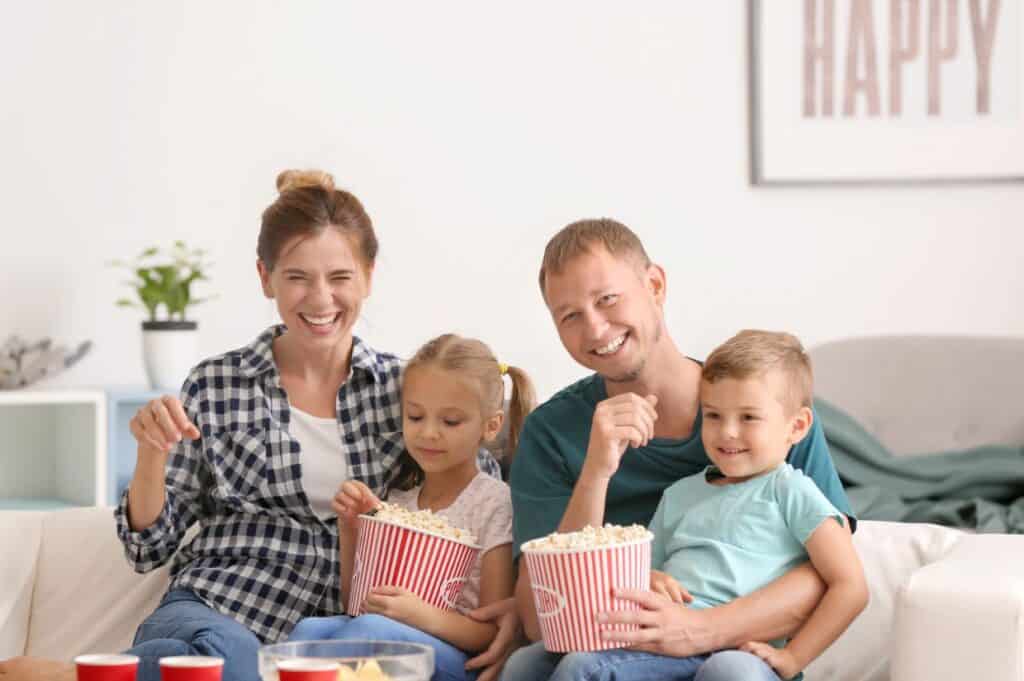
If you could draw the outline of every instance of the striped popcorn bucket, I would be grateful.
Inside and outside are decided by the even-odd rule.
[[[531,550],[528,544],[522,547],[545,648],[552,652],[581,652],[626,647],[627,643],[603,640],[596,617],[598,613],[622,610],[641,610],[639,604],[612,597],[612,589],[650,590],[651,538],[610,546],[582,549]],[[604,628],[622,630],[639,629],[638,625],[604,625]]]
[[[478,546],[422,530],[410,528],[364,515],[359,517],[359,531],[355,554],[354,569],[347,612],[351,616],[362,614],[364,601],[371,590],[379,586],[395,586],[408,589],[428,603],[444,610],[454,609],[455,602],[480,551]]]

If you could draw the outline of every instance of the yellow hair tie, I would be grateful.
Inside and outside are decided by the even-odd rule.
[[[506,375],[508,373],[509,367],[507,364],[501,363],[499,361],[498,365],[499,371],[502,376]]]

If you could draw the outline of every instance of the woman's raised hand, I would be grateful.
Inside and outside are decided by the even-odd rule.
[[[130,431],[138,442],[140,454],[145,453],[165,456],[175,444],[185,437],[196,439],[200,437],[200,432],[194,423],[190,422],[180,401],[172,396],[165,395],[149,402],[138,410],[130,422]]]
[[[173,396],[164,396],[149,402],[138,410],[130,422],[130,429],[138,444],[138,460],[128,492],[128,521],[133,531],[140,531],[152,525],[159,516],[165,503],[164,470],[170,450],[185,437],[196,440],[201,434],[196,425],[190,422],[180,401]]]
[[[362,482],[350,480],[343,483],[332,501],[332,507],[339,517],[349,524],[354,525],[358,516],[379,506],[381,502],[373,492]]]

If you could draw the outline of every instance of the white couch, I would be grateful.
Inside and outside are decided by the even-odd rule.
[[[1022,681],[1024,677],[1024,536],[975,535],[937,526],[862,521],[854,539],[868,578],[872,601],[850,629],[807,670],[808,681],[936,681],[951,680]],[[897,454],[990,442],[1024,442],[1024,415],[1019,398],[1024,382],[1024,342],[1018,339],[900,338],[841,341],[812,350],[818,393],[850,411]],[[4,549],[0,570],[0,658],[25,654],[68,660],[78,653],[116,651],[128,647],[138,622],[154,609],[167,584],[166,569],[139,576],[129,569],[115,534],[111,509],[84,508],[50,513],[0,512],[0,544]]]
[[[1024,537],[974,535],[938,526],[862,521],[855,538],[870,584],[871,602],[849,631],[807,670],[809,680],[852,681],[930,681],[983,678],[987,681],[1022,681],[1024,666]],[[119,651],[128,647],[138,623],[155,607],[167,584],[166,568],[142,576],[128,567],[115,533],[111,508],[83,508],[50,512],[0,512],[0,546],[7,547],[0,570],[0,659],[22,654],[69,660],[79,653]]]

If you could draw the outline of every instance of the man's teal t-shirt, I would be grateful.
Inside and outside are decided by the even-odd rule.
[[[517,557],[522,543],[555,531],[567,506],[584,461],[596,404],[607,398],[604,380],[595,373],[562,390],[530,414],[525,423],[511,468],[510,481],[514,511],[514,552]],[[710,463],[701,440],[702,417],[699,412],[690,436],[683,440],[655,438],[646,447],[628,449],[608,487],[604,522],[608,523],[649,525],[663,492],[676,481],[703,471]],[[851,527],[856,528],[849,504],[832,462],[820,423],[815,416],[811,432],[788,453],[787,462],[810,477],[834,506],[851,519]]]

